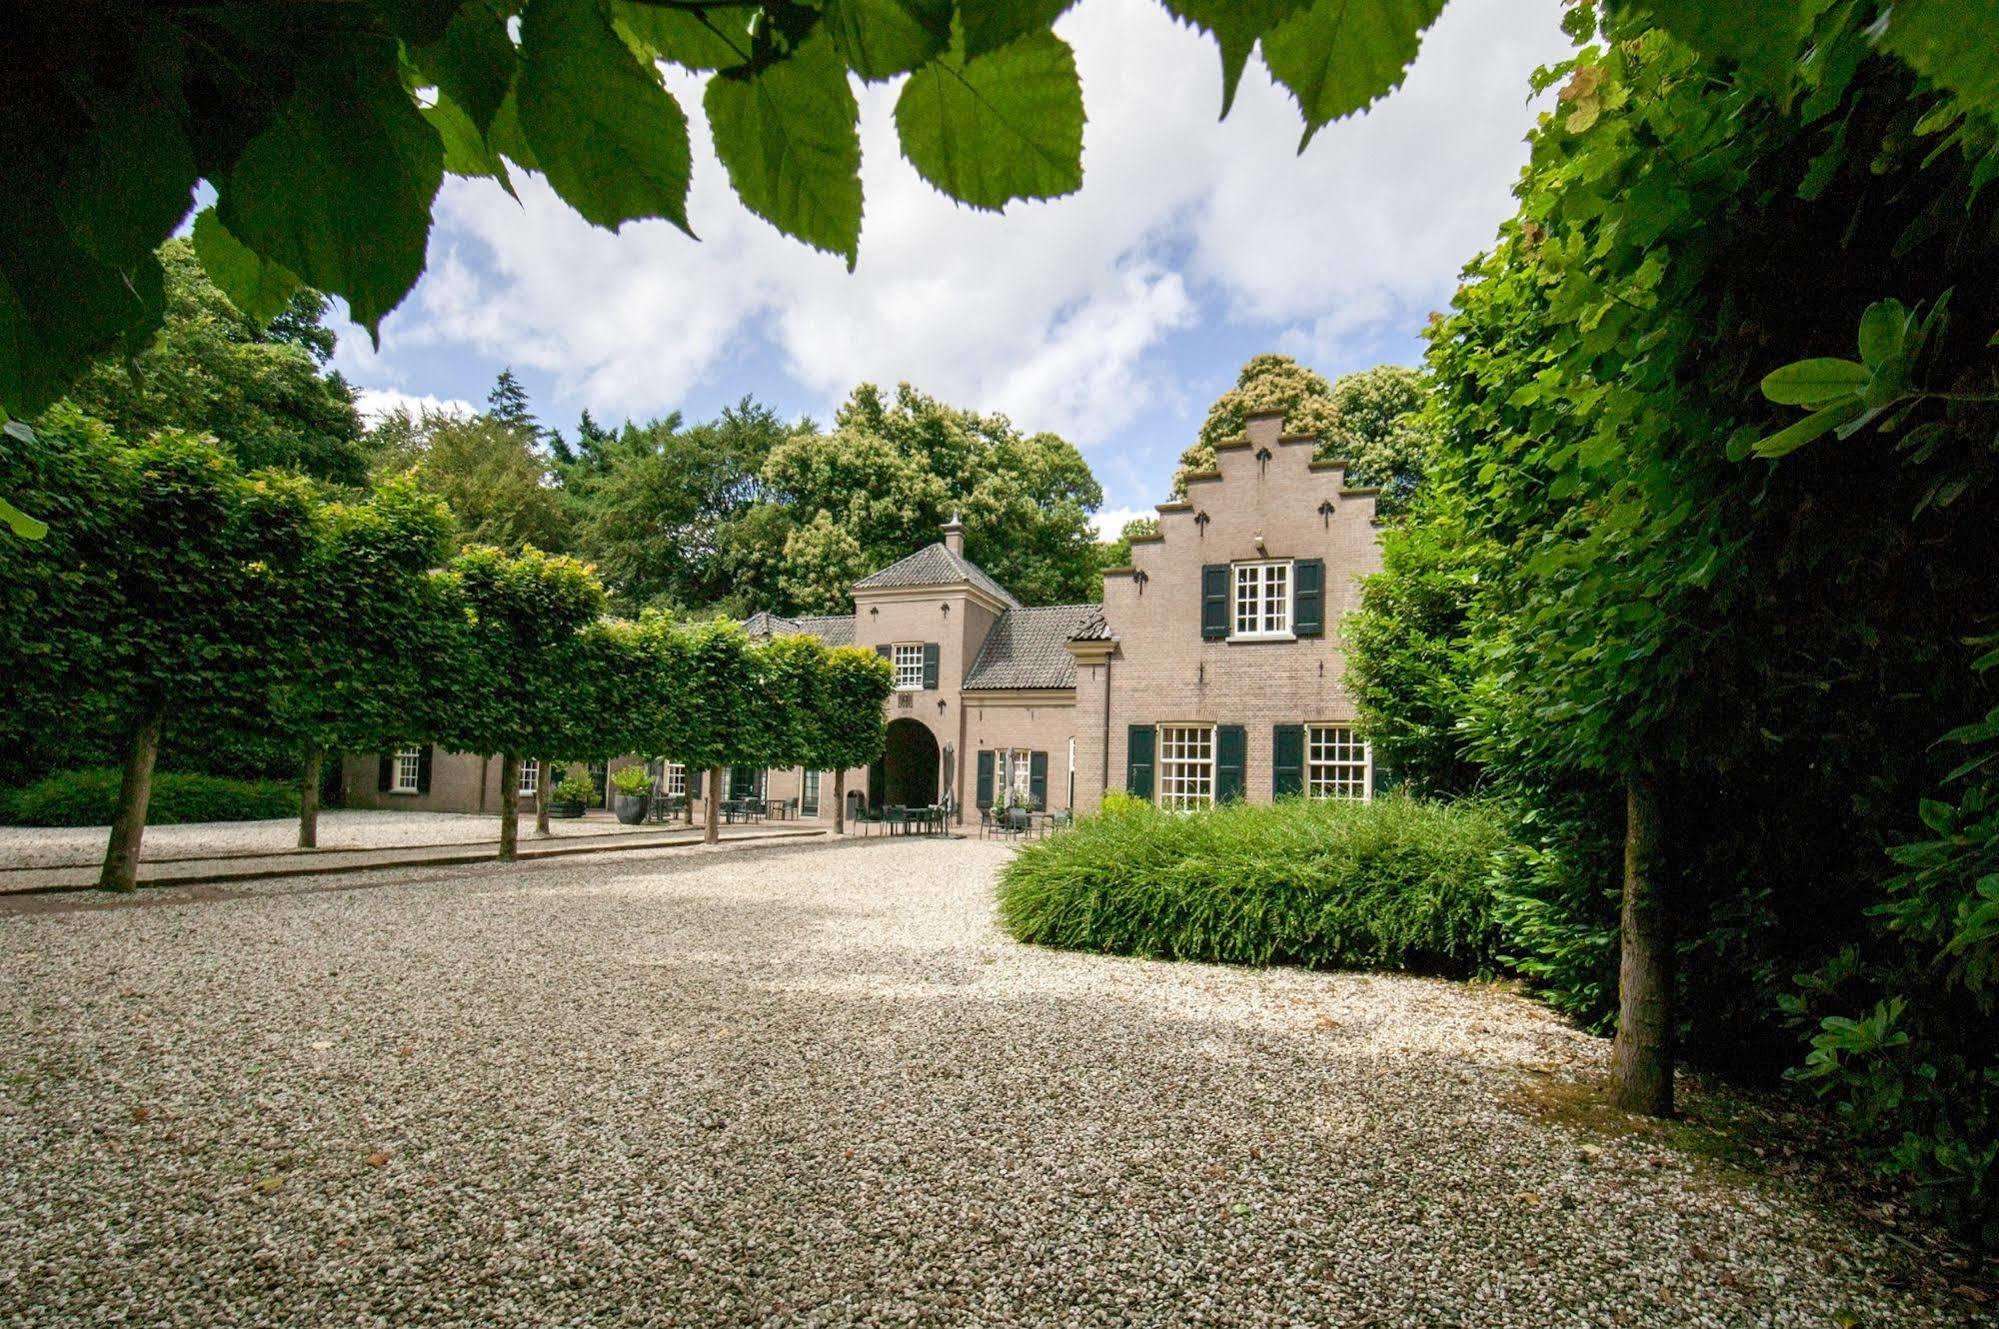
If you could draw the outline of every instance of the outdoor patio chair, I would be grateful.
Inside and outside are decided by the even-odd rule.
[[[996,824],[990,807],[982,807],[978,808],[979,816],[980,838],[985,839],[996,830]]]
[[[892,806],[886,809],[886,821],[888,832],[891,836],[899,833],[898,827],[903,831],[907,831],[908,823],[908,809],[901,806]]]

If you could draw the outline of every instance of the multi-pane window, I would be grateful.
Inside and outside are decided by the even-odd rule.
[[[1026,805],[1029,801],[1031,782],[1031,759],[1029,750],[1023,749],[1001,750],[999,755],[1005,771],[1004,788],[1013,795],[1011,802],[1015,805]]]
[[[392,791],[399,793],[418,793],[421,765],[421,750],[417,748],[405,748],[395,754]]]
[[[684,796],[687,788],[685,764],[674,762],[666,763],[664,779],[665,791],[669,796]]]
[[[1368,745],[1353,728],[1345,726],[1312,726],[1308,728],[1307,794],[1316,798],[1343,798],[1365,800],[1371,795],[1371,756]]]
[[[1189,810],[1208,807],[1213,803],[1215,757],[1213,728],[1204,726],[1166,726],[1158,729],[1158,805],[1167,810]]]
[[[922,689],[924,681],[924,650],[922,644],[897,644],[892,648],[897,690],[913,691]]]
[[[532,796],[536,794],[539,784],[540,763],[533,759],[525,759],[520,762],[517,791],[520,796]]]
[[[1291,631],[1291,563],[1285,562],[1240,563],[1234,566],[1233,637],[1287,637]]]
[[[803,774],[801,794],[801,811],[806,814],[816,815],[820,801],[821,773],[816,770],[805,770]]]

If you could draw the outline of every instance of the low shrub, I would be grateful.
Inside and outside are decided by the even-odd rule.
[[[275,781],[244,781],[206,775],[155,773],[146,817],[149,825],[215,821],[237,821],[296,816],[300,807],[297,786]],[[10,810],[18,824],[38,826],[99,826],[109,824],[115,814],[122,774],[116,769],[71,771],[49,776],[15,793]]]
[[[1490,862],[1506,841],[1499,817],[1480,804],[1441,805],[1394,797],[1369,803],[1287,800],[1273,806],[1237,804],[1195,814],[1162,813],[1135,799],[1106,800],[1105,812],[1021,850],[1002,872],[999,901],[1002,924],[1021,941],[1115,954],[1249,964],[1295,963],[1310,967],[1403,969],[1463,976],[1488,966],[1495,944]]]
[[[610,778],[615,792],[629,796],[647,795],[652,790],[652,777],[645,765],[630,765],[613,772]]]

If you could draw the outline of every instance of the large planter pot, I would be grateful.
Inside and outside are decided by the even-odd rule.
[[[586,810],[581,802],[559,801],[552,801],[549,807],[549,814],[552,818],[569,819],[581,818]]]
[[[614,798],[614,809],[617,819],[622,823],[628,825],[639,825],[645,818],[648,800],[645,796],[617,793]]]

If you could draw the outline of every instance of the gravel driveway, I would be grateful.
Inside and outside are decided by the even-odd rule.
[[[1413,979],[1182,966],[1042,952],[1007,942],[991,924],[991,876],[1009,850],[980,842],[877,840],[397,873],[214,893],[160,890],[131,903],[0,917],[0,1324],[806,1324],[1873,1325],[1966,1323],[1975,1306],[1926,1269],[1925,1254],[1781,1178],[1741,1172],[1643,1133],[1598,1135],[1522,1105],[1601,1061],[1605,1047],[1503,991]]]

